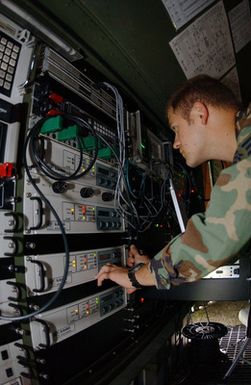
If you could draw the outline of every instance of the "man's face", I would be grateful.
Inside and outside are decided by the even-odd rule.
[[[174,149],[178,149],[183,157],[185,158],[187,165],[191,167],[195,167],[199,165],[205,161],[205,153],[204,148],[205,144],[205,125],[202,124],[201,115],[192,109],[190,113],[190,117],[189,120],[184,119],[179,111],[174,111],[171,107],[168,112],[168,117],[169,123],[171,128],[175,134],[175,138],[173,146]]]
[[[130,268],[139,263],[148,263],[149,261],[149,257],[146,255],[142,255],[144,254],[140,253],[136,246],[132,244],[129,248],[128,251],[128,256],[126,265]]]

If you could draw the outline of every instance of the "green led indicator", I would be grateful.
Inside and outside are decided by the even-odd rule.
[[[142,142],[140,145],[141,148],[145,149],[145,146]]]

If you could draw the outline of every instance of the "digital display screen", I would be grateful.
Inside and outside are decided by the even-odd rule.
[[[109,170],[108,169],[98,168],[98,172],[104,175],[109,175]]]
[[[100,210],[98,212],[98,216],[103,216],[108,217],[110,213],[108,212],[110,211],[106,211]]]
[[[99,260],[102,261],[106,260],[110,258],[110,254],[102,254],[100,255],[99,256]]]
[[[103,303],[106,302],[107,302],[113,299],[113,295],[112,294],[107,296],[101,298],[101,299]]]

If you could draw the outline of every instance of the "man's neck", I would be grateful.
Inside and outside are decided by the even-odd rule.
[[[236,125],[235,121],[236,117],[236,112],[231,110],[220,110],[216,108],[211,116],[210,125],[209,129],[211,130],[210,139],[211,137],[211,143],[208,144],[211,146],[211,159],[220,160],[228,162],[232,162],[234,157],[235,152],[237,148],[236,129]]]

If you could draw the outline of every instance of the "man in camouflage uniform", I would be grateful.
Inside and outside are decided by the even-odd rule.
[[[233,164],[221,172],[212,191],[210,202],[206,212],[193,215],[188,222],[185,232],[176,237],[147,264],[135,269],[127,275],[129,270],[112,265],[104,266],[98,275],[98,285],[101,285],[104,279],[110,279],[124,287],[130,289],[148,285],[154,285],[160,289],[168,289],[172,285],[198,280],[213,270],[236,259],[243,248],[249,243],[251,236],[251,104],[245,113],[238,112],[239,108],[238,102],[231,91],[217,80],[205,75],[201,75],[189,80],[170,97],[167,108],[169,124],[175,135],[174,148],[179,150],[186,160],[188,166],[195,167],[210,159],[226,161]]]

